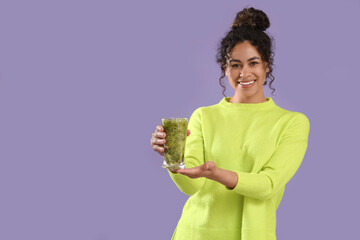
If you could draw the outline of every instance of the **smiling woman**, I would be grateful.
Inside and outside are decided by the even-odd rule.
[[[230,57],[227,63],[224,67],[226,75],[228,78],[231,85],[235,90],[235,95],[228,102],[237,103],[241,102],[246,103],[260,103],[266,101],[263,90],[263,86],[265,82],[267,72],[269,72],[268,63],[262,61],[259,53],[256,48],[249,41],[245,41],[240,43],[237,43],[230,53]]]
[[[273,99],[264,95],[263,86],[267,84],[266,79],[270,79],[270,89],[273,81],[272,70],[273,56],[270,37],[264,32],[270,25],[269,20],[263,11],[252,8],[246,8],[237,14],[231,29],[222,41],[218,49],[217,61],[220,65],[222,74],[219,80],[224,92],[226,90],[221,81],[226,76],[236,93],[231,97],[224,97],[218,104],[197,108],[190,117],[184,155],[184,161],[187,168],[168,172],[170,177],[181,191],[190,196],[183,209],[181,217],[173,235],[173,240],[239,240],[276,240],[276,212],[284,194],[285,186],[295,174],[303,159],[307,148],[310,126],[308,118],[302,113],[289,111],[276,105]],[[164,144],[167,138],[163,126],[157,126],[151,138],[151,147],[161,155],[164,155]]]
[[[262,86],[267,84],[266,78],[270,78],[270,82],[269,86],[273,93],[276,90],[271,86],[275,78],[272,74],[273,68],[274,54],[272,48],[272,40],[265,31],[270,25],[269,19],[263,11],[252,8],[246,9],[238,13],[231,27],[231,29],[221,42],[218,48],[217,59],[221,69],[222,74],[218,81],[223,88],[223,96],[226,88],[222,80],[226,75],[229,79],[230,83],[237,93],[235,99],[231,99],[231,102],[245,102],[254,103],[264,101],[264,98],[261,97]],[[257,80],[257,91],[253,90],[251,91],[257,93],[256,97],[252,98],[250,92],[246,92],[242,99],[239,99],[240,95],[236,87],[238,82],[249,82],[251,78],[256,78],[256,74],[261,78]],[[236,85],[233,85],[234,81],[235,80]]]

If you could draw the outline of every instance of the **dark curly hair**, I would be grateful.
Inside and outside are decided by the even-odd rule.
[[[221,41],[218,47],[217,52],[216,61],[220,64],[221,70],[221,76],[219,79],[220,84],[223,89],[222,94],[226,97],[225,93],[226,87],[222,80],[225,76],[225,68],[231,51],[236,44],[241,42],[248,41],[257,49],[261,56],[262,60],[268,64],[269,72],[266,73],[266,78],[270,79],[269,87],[272,91],[272,96],[275,90],[272,86],[272,84],[275,78],[272,74],[273,68],[274,55],[272,43],[273,39],[271,38],[264,32],[270,25],[269,19],[263,11],[255,9],[251,7],[252,8],[244,8],[242,11],[238,12],[234,21],[231,26],[231,29]],[[267,81],[265,81],[263,85],[267,85]]]

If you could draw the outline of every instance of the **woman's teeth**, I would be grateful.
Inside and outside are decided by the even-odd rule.
[[[245,88],[249,88],[253,86],[254,86],[254,84],[256,80],[254,80],[250,82],[239,82],[239,85]]]
[[[245,86],[253,84],[255,81],[254,79],[253,81],[249,82],[238,82],[242,85]]]

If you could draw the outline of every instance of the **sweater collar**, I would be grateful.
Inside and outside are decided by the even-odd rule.
[[[234,103],[228,102],[231,97],[224,97],[219,103],[219,105],[226,108],[242,110],[247,111],[257,111],[262,110],[260,111],[267,110],[274,108],[276,105],[272,98],[268,97],[265,99],[268,101],[261,103]]]

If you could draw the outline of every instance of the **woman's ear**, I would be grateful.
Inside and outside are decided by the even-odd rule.
[[[268,66],[270,65],[267,63],[265,63],[266,69],[266,73],[270,72],[270,70]]]

